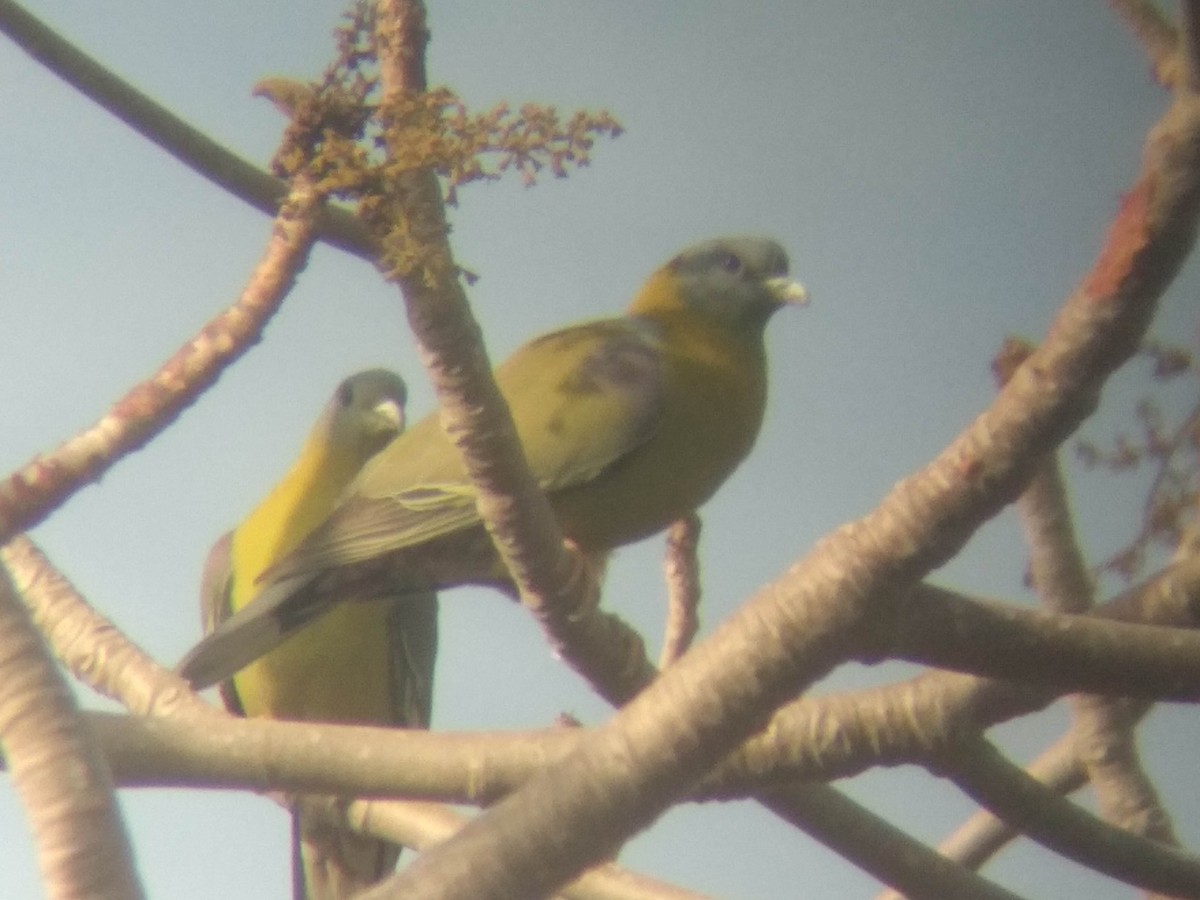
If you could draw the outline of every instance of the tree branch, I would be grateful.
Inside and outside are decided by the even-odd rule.
[[[939,761],[934,771],[949,778],[964,792],[1026,835],[1060,854],[1094,870],[1142,888],[1177,896],[1200,896],[1200,858],[1107,824],[1059,796],[1006,760],[991,744],[977,739]]]
[[[1139,759],[1134,734],[1134,724],[1145,710],[1139,705],[1139,716],[1129,717],[1127,704],[1110,697],[1085,694],[1071,697],[1076,753],[1085,768],[1105,819],[1132,832],[1170,845],[1178,845],[1169,817]],[[1092,585],[1074,530],[1065,483],[1055,454],[1044,460],[1017,505],[1030,551],[1032,581],[1047,608],[1060,613],[1083,613],[1093,605]],[[1002,383],[1010,372],[1001,367],[996,367]]]
[[[665,668],[683,655],[691,644],[699,628],[698,610],[701,596],[701,588],[697,550],[701,529],[701,519],[694,513],[672,524],[667,534],[667,548],[664,566],[667,588],[667,610],[659,668]]]
[[[95,655],[74,656],[68,648],[90,644],[86,629],[111,630],[111,626],[87,610],[87,621],[76,625],[69,604],[61,611],[53,606],[58,576],[52,570],[26,589],[26,599],[59,647],[58,651],[85,681],[94,681],[93,670],[113,668],[127,674],[102,690],[143,713],[180,711],[205,713],[204,721],[95,715],[91,724],[122,785],[218,786],[259,790],[322,791],[339,794],[400,795],[486,804],[517,788],[534,772],[567,755],[589,732],[569,728],[499,735],[404,732],[376,728],[250,720],[225,716],[179,688],[178,681],[134,649],[125,655],[120,645],[104,651],[113,666],[97,667]],[[872,766],[919,763],[950,748],[963,736],[1047,705],[1054,693],[1019,684],[937,672],[872,690],[800,699],[780,708],[765,728],[727,758],[689,795],[697,799],[731,798],[799,779],[824,780],[857,774]],[[1193,611],[1200,608],[1200,559],[1192,557],[1099,608],[1132,618],[1140,605],[1150,620],[1181,625],[1196,621]],[[5,548],[5,561],[11,565],[11,548]],[[17,566],[18,577],[32,578]]]
[[[892,885],[911,898],[955,898],[959,900],[1020,900],[1016,895],[947,859],[827,785],[805,784],[762,794],[762,802],[780,816],[881,881]],[[787,803],[775,802],[786,797]]]
[[[1153,0],[1112,0],[1113,7],[1123,18],[1149,58],[1157,81],[1164,86],[1173,86],[1179,68],[1178,41],[1176,30],[1164,16]]]
[[[886,595],[902,592],[958,550],[979,525],[1020,492],[1036,460],[1068,435],[1093,408],[1103,380],[1134,351],[1160,296],[1193,246],[1200,195],[1200,102],[1182,90],[1147,140],[1142,171],[1113,223],[1092,272],[1059,312],[1046,339],[987,410],[925,470],[899,484],[869,516],[832,534],[783,578],[751,599],[711,637],[696,647],[621,711],[598,736],[560,765],[551,767],[378,890],[376,896],[494,897],[546,893],[655,816],[693,780],[764,721],[772,708],[844,658],[846,637],[862,629]]]
[[[988,810],[980,809],[966,820],[959,828],[937,847],[938,855],[976,871],[1009,842],[1021,836],[1020,832]],[[1071,793],[1086,784],[1086,776],[1076,754],[1074,736],[1069,732],[1029,765],[1026,772],[1049,790],[1061,795]],[[889,889],[877,896],[876,900],[904,900],[903,894]]]
[[[319,813],[330,826],[346,828],[423,850],[443,842],[455,833],[469,820],[466,816],[440,805],[416,802],[358,800],[343,804],[326,799],[322,802],[305,803],[305,810]],[[568,900],[705,900],[705,896],[631,871],[608,862],[585,871],[573,882],[564,886],[560,893]]]
[[[872,622],[873,635],[863,661],[887,657],[986,676],[1055,685],[1056,689],[1169,699],[1195,700],[1200,697],[1200,633],[1147,625],[1106,621],[1090,616],[1063,615],[990,601],[973,600],[925,585],[894,605],[889,616]]]
[[[1171,820],[1149,775],[1141,763],[1132,721],[1120,704],[1112,699],[1089,694],[1073,697],[1077,716],[1074,726],[1077,754],[1085,766],[1102,814],[1106,820],[1131,832],[1165,844],[1179,846]]]
[[[1200,92],[1200,4],[1195,0],[1180,0],[1181,18],[1179,33],[1179,53],[1182,58],[1182,73],[1184,81],[1182,86],[1192,93]]]
[[[0,549],[0,560],[36,624],[57,657],[81,682],[142,715],[159,714],[211,717],[220,713],[193,693],[185,682],[172,672],[159,665],[88,604],[64,575],[53,566],[31,539],[22,534]]]
[[[266,323],[278,308],[307,257],[314,237],[314,221],[322,199],[306,185],[298,183],[277,215],[266,251],[239,299],[184,345],[150,378],[130,390],[100,420],[47,455],[38,456],[0,484],[0,543],[37,524],[81,487],[96,480],[120,458],[141,447],[163,430],[260,336]]]
[[[205,719],[89,713],[87,717],[121,786],[210,787],[426,799],[486,805],[514,789],[547,762],[561,758],[588,736],[583,729],[563,729],[510,733],[457,733],[238,717],[218,713]]]
[[[131,848],[116,803],[112,780],[105,761],[81,721],[76,704],[6,574],[0,570],[0,746],[32,829],[44,888],[50,900],[73,900],[82,896],[99,900],[135,900],[144,896],[134,872]]]
[[[0,30],[51,72],[207,180],[269,216],[275,216],[289,192],[287,183],[248,163],[166,109],[71,44],[12,0],[0,0]],[[332,206],[324,209],[319,216],[319,237],[331,245],[371,262],[377,250],[364,225],[348,210]]]
[[[1134,736],[1134,724],[1149,707],[1138,703],[1139,715],[1133,718],[1128,715],[1128,702],[1100,695],[1082,694],[1069,697],[1073,715],[1070,746],[1076,771],[1082,765],[1105,819],[1134,833],[1173,845],[1177,844],[1166,812],[1138,756]],[[1044,463],[1017,504],[1031,552],[1032,581],[1049,609],[1061,612],[1082,612],[1091,606],[1091,583],[1074,534],[1063,478],[1056,460],[1050,458]]]
[[[299,790],[382,796],[393,794],[486,804],[513,789],[541,767],[564,756],[588,736],[584,731],[562,728],[526,734],[446,734],[223,717],[201,721],[91,713],[86,718],[122,787],[171,786],[219,787],[261,790]],[[887,882],[938,885],[946,890],[973,884],[952,896],[1012,896],[941,861],[920,843],[901,837],[886,846],[875,839],[898,831],[828,788],[812,785],[772,789],[760,794],[767,807]],[[425,804],[357,800],[348,804],[325,797],[305,797],[298,802],[322,810],[332,824],[420,848],[441,842],[451,829],[421,830],[428,818],[460,820],[451,812]],[[850,835],[864,836],[872,835],[865,849],[855,849]],[[397,817],[406,824],[397,829]]]
[[[654,678],[655,671],[639,635],[614,615],[597,610],[599,588],[586,563],[575,553],[567,550],[548,501],[530,473],[508,409],[495,384],[478,325],[470,311],[447,240],[445,213],[436,176],[428,169],[402,179],[393,188],[394,222],[403,222],[403,239],[410,244],[401,255],[420,259],[422,264],[398,275],[411,328],[418,341],[422,360],[437,394],[443,427],[461,453],[475,488],[479,512],[526,605],[542,624],[557,652],[612,702],[621,703]],[[379,0],[376,39],[382,89],[381,114],[406,93],[424,90],[425,11],[419,0]],[[389,153],[398,153],[404,148],[388,146]]]
[[[779,708],[767,726],[724,760],[720,769],[704,780],[696,794],[701,797],[739,796],[746,784],[787,779],[828,779],[859,774],[871,765],[917,763],[947,749],[964,734],[978,733],[996,724],[1045,707],[1054,699],[1054,691],[1016,681],[1004,681],[939,671],[871,690],[795,700]],[[1192,555],[1098,607],[1093,614],[1194,629],[1200,622],[1200,556]],[[943,591],[923,584],[917,590]]]

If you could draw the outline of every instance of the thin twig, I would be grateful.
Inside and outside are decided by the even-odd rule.
[[[11,0],[0,0],[0,30],[57,76],[201,176],[267,215],[275,216],[289,192],[287,183],[250,164],[178,117],[71,44]],[[319,239],[371,262],[377,250],[364,225],[348,210],[328,206],[319,219]]]
[[[46,455],[38,456],[0,484],[0,544],[37,524],[80,488],[100,478],[117,460],[141,447],[162,431],[260,337],[263,328],[278,308],[306,259],[315,234],[315,219],[322,200],[305,184],[297,184],[276,218],[265,253],[239,299],[178,350],[153,376],[132,388],[100,420]]]
[[[664,566],[667,589],[667,609],[659,668],[664,669],[683,655],[691,644],[699,628],[698,610],[701,597],[701,586],[697,551],[701,528],[700,517],[694,513],[673,523],[667,533],[666,553]]]
[[[1200,92],[1200,3],[1195,0],[1181,0],[1180,4],[1179,53],[1181,57],[1183,81],[1178,87],[1186,90],[1193,94]]]
[[[1154,0],[1112,0],[1113,7],[1122,16],[1150,59],[1157,81],[1164,86],[1173,86],[1178,69],[1179,59],[1177,51],[1178,39],[1176,30],[1164,16]]]

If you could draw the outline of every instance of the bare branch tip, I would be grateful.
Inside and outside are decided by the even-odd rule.
[[[1191,94],[1200,93],[1200,0],[1181,0],[1181,10],[1178,49],[1182,77],[1178,79],[1175,85],[1177,90],[1185,90]]]

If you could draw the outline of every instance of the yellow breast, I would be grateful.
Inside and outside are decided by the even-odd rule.
[[[393,720],[387,611],[384,602],[345,604],[241,671],[233,681],[244,712],[249,716],[337,722],[385,722]],[[234,577],[231,604],[233,611],[243,608],[259,592],[258,576],[295,547],[329,512],[358,469],[358,460],[331,454],[328,447],[309,443],[295,465],[273,491],[235,532],[232,547]]]
[[[662,418],[651,438],[590,483],[556,493],[551,499],[565,534],[586,550],[604,550],[651,535],[705,502],[751,449],[761,425],[765,403],[765,360],[761,342],[678,311],[663,310],[652,317],[662,326],[665,382]]]

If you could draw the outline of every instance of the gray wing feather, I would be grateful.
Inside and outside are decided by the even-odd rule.
[[[222,535],[214,544],[206,558],[202,574],[200,598],[202,629],[206,634],[214,630],[221,621],[228,617],[230,609],[232,586],[232,574],[231,553],[233,532],[229,531]]]
[[[202,627],[205,634],[212,633],[231,613],[232,583],[232,545],[233,531],[225,533],[215,542],[206,559],[201,580],[201,611]],[[219,685],[219,691],[224,705],[228,711],[237,715],[244,715],[244,711],[232,681],[223,678]]]
[[[271,585],[244,608],[220,620],[216,627],[189,651],[176,667],[176,672],[197,691],[227,680],[244,667],[276,647],[288,636],[333,607],[334,598],[303,590],[310,579],[306,577],[278,582]]]

